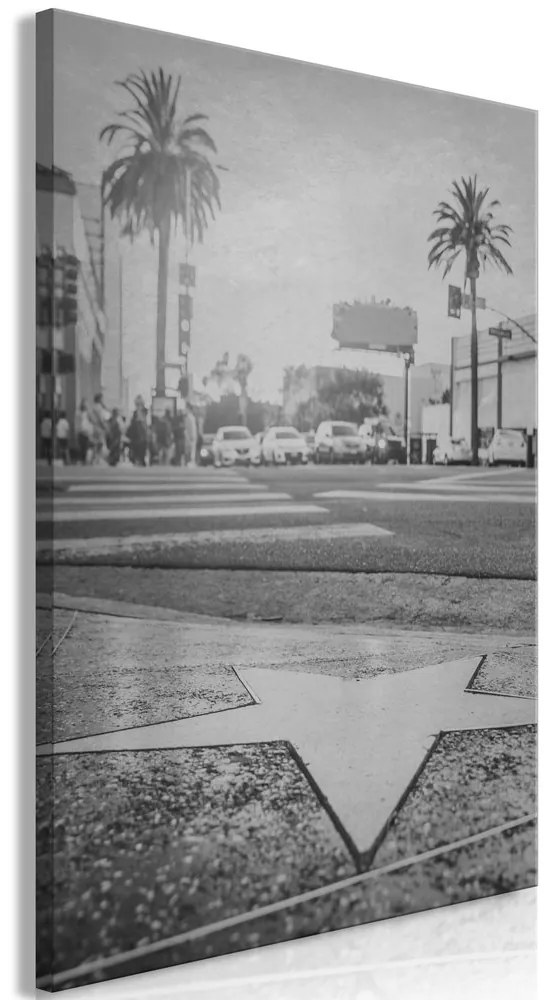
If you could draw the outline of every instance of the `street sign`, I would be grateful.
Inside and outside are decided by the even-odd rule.
[[[511,340],[512,336],[512,332],[511,329],[504,329],[500,327],[491,327],[488,331],[489,334],[493,336],[499,337],[503,339]]]
[[[471,310],[472,306],[472,300],[470,295],[465,292],[462,296],[462,304],[465,309]],[[476,308],[481,309],[486,309],[486,298],[478,296],[476,299]]]
[[[195,287],[196,267],[187,263],[180,263],[179,268],[179,279],[180,285],[188,287]]]
[[[172,396],[155,396],[152,397],[152,405],[151,410],[152,416],[160,418],[164,417],[167,410],[170,412],[171,416],[175,416],[176,410],[176,398]]]
[[[449,285],[448,290],[448,316],[452,318],[460,318],[461,314],[462,293],[460,287]]]

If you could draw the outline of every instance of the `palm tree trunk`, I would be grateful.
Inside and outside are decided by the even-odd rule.
[[[470,277],[471,300],[471,435],[472,463],[477,466],[479,464],[478,445],[478,342],[476,308],[476,277]]]
[[[165,220],[159,228],[159,246],[158,269],[157,298],[156,354],[156,396],[165,396],[165,361],[167,306],[168,276],[168,257],[170,237],[170,220]]]

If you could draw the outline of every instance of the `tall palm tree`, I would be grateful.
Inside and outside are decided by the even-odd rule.
[[[157,317],[156,330],[156,390],[158,395],[165,395],[165,351],[169,248],[172,231],[182,222],[189,246],[197,237],[201,241],[209,219],[215,217],[214,206],[220,208],[219,179],[208,154],[216,152],[216,145],[207,131],[197,123],[208,119],[205,114],[193,114],[182,120],[178,117],[178,99],[182,76],[176,78],[160,69],[156,72],[132,74],[117,84],[133,99],[130,108],[118,114],[118,121],[103,128],[99,136],[110,145],[114,139],[121,139],[123,144],[118,156],[104,172],[102,180],[102,197],[112,216],[120,220],[123,234],[132,238],[144,230],[149,232],[153,244],[158,239]]]
[[[428,255],[428,268],[444,266],[443,279],[448,274],[457,258],[463,253],[465,259],[464,286],[470,281],[471,303],[471,433],[473,464],[478,465],[478,350],[476,304],[477,300],[477,283],[480,273],[480,266],[484,268],[487,263],[491,263],[508,275],[512,275],[512,269],[499,248],[498,243],[511,247],[509,236],[512,231],[509,225],[495,223],[493,210],[501,205],[497,199],[485,204],[489,189],[477,187],[477,176],[459,182],[453,181],[451,188],[454,204],[440,202],[433,213],[443,225],[432,232],[428,238],[433,244]]]

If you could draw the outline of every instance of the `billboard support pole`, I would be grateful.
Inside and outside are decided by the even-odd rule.
[[[410,444],[409,399],[409,376],[411,361],[411,355],[405,352],[404,357],[404,430],[406,457],[406,464],[410,466]]]

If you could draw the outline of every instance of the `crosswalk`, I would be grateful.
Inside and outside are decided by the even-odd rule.
[[[158,521],[202,521],[221,518],[240,519],[271,517],[281,518],[307,516],[323,517],[327,512],[326,508],[316,503],[294,501],[289,493],[269,488],[266,484],[250,483],[247,478],[232,470],[182,469],[173,470],[155,469],[155,475],[146,470],[132,468],[122,472],[108,469],[84,470],[76,482],[74,474],[55,475],[55,489],[46,495],[38,495],[36,519],[38,523],[64,524],[74,522],[82,524],[97,522],[146,522],[153,527]]]
[[[464,502],[527,504],[535,504],[537,499],[537,485],[536,478],[532,471],[519,468],[486,470],[480,469],[454,473],[446,477],[426,478],[402,483],[388,482],[380,482],[377,496],[381,499],[421,500]],[[383,491],[391,488],[392,493]],[[317,494],[316,497],[322,498],[322,494]]]

